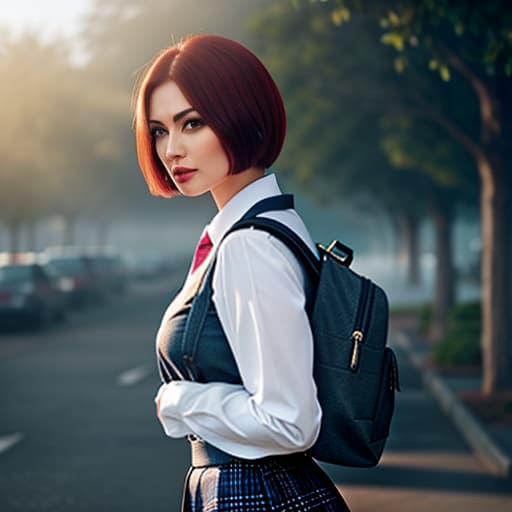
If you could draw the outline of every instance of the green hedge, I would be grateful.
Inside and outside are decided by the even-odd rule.
[[[435,345],[433,355],[436,362],[443,366],[471,365],[480,364],[481,360],[480,335],[481,333],[481,306],[480,301],[474,301],[455,306],[450,313],[448,320],[447,333],[445,338],[440,342]]]

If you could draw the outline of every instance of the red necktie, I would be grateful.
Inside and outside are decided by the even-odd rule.
[[[191,272],[195,271],[207,257],[213,245],[207,231],[205,232],[198,242],[194,255],[191,268]]]

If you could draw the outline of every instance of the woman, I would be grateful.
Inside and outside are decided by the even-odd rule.
[[[134,125],[139,163],[151,193],[167,197],[177,195],[196,196],[210,192],[219,211],[204,231],[185,284],[164,315],[157,337],[157,351],[163,383],[155,398],[157,414],[168,436],[190,438],[193,462],[184,486],[184,510],[233,511],[343,511],[348,509],[332,482],[306,452],[314,443],[319,431],[321,414],[312,373],[312,335],[305,307],[309,280],[298,261],[282,242],[263,231],[245,228],[222,237],[254,204],[273,196],[283,197],[274,175],[266,172],[280,154],[287,128],[282,97],[265,67],[247,48],[226,38],[199,34],[160,52],[144,71],[134,93]],[[194,361],[188,354],[191,303],[213,258],[216,266],[210,271],[212,294],[205,322],[194,343]],[[315,246],[298,214],[288,205],[262,213],[294,230],[316,254]]]

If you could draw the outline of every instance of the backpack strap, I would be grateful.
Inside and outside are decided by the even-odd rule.
[[[261,217],[257,217],[239,221],[227,232],[225,236],[232,232],[242,229],[252,228],[264,231],[274,236],[286,245],[298,260],[301,265],[305,270],[312,284],[311,292],[307,294],[306,301],[306,310],[309,317],[313,308],[315,295],[312,291],[316,290],[320,275],[320,261],[302,239],[293,231],[282,223],[273,219]]]
[[[290,194],[283,194],[281,195],[273,196],[263,199],[251,207],[239,220],[236,224],[241,221],[255,217],[261,213],[269,211],[292,209],[294,208],[294,197]]]
[[[302,239],[293,231],[282,223],[278,221],[268,218],[259,217],[257,218],[251,218],[239,221],[229,229],[225,236],[240,229],[252,228],[261,230],[269,233],[277,238],[287,246],[306,269],[311,277],[318,279],[320,271],[318,259]]]
[[[258,202],[243,215],[224,235],[223,240],[231,233],[240,229],[254,228],[268,232],[277,238],[285,244],[306,268],[311,276],[317,278],[319,274],[319,264],[318,259],[302,239],[293,231],[282,223],[269,218],[257,217],[260,213],[279,210],[294,209],[294,197],[290,194],[283,194],[276,196],[268,197]]]

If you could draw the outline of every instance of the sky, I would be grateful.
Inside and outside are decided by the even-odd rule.
[[[35,29],[41,33],[46,39],[58,34],[68,36],[73,35],[79,28],[79,18],[86,10],[93,0],[0,0],[0,25],[8,28],[10,33],[17,34],[27,29]]]

